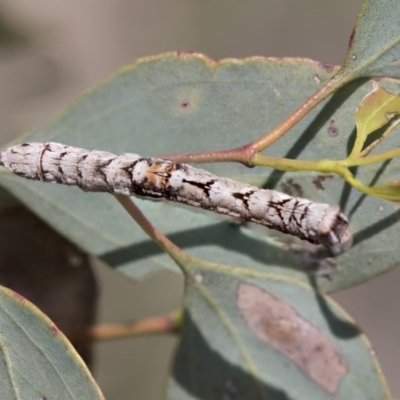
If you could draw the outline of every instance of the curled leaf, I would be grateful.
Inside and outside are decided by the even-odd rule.
[[[357,131],[356,140],[353,149],[349,158],[355,158],[360,154],[369,135],[389,123],[392,119],[400,114],[400,96],[389,93],[381,87],[378,87],[366,95],[356,111],[355,115]],[[381,138],[385,138],[384,133]]]

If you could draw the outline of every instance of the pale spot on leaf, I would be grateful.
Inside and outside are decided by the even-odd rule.
[[[203,98],[202,97],[201,92],[197,89],[184,89],[179,91],[176,96],[176,99],[173,104],[172,109],[172,114],[178,116],[182,116],[194,113],[198,111]]]

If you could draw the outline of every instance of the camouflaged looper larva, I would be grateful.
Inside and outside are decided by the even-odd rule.
[[[135,154],[115,155],[106,151],[87,150],[56,143],[25,143],[13,146],[2,152],[0,164],[21,177],[46,182],[54,182],[67,185],[76,185],[85,191],[98,192],[106,192],[128,196],[134,195],[143,198],[164,199],[203,209],[258,224],[290,234],[313,243],[334,247],[347,241],[350,237],[347,218],[341,211],[339,207],[290,196],[274,190],[265,190],[229,179],[216,176],[204,170],[159,158],[144,158]]]

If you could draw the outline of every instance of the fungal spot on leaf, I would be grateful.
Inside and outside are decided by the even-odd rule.
[[[352,45],[355,37],[356,31],[357,30],[353,29],[349,39],[349,48]]]
[[[389,121],[398,116],[398,114],[395,110],[394,112],[386,112],[385,114],[385,118]]]
[[[196,274],[194,277],[195,281],[200,284],[202,283],[204,278],[203,275],[199,274]]]
[[[319,62],[318,64],[320,68],[321,68],[328,72],[331,72],[335,67],[334,65],[322,62]]]
[[[279,97],[281,94],[279,90],[275,88],[274,87],[274,91],[275,95]]]
[[[185,108],[189,107],[190,104],[189,101],[183,101],[181,104],[181,108]]]
[[[336,125],[335,120],[331,119],[328,128],[328,135],[331,137],[337,137],[339,134],[339,130],[337,126]]]
[[[199,110],[199,107],[202,101],[202,95],[198,89],[191,89],[187,88],[189,89],[184,89],[179,91],[176,95],[176,99],[173,103],[172,110],[172,114],[179,116],[183,116],[187,115],[192,114]]]
[[[327,392],[332,393],[337,391],[340,381],[347,373],[348,368],[342,356],[336,348],[333,342],[327,336],[299,314],[290,303],[254,285],[240,284],[238,288],[237,299],[237,305],[247,326],[259,340],[270,346],[287,357],[293,362],[311,379]]]
[[[318,84],[322,83],[321,82],[321,80],[318,75],[314,75],[314,81]]]
[[[303,190],[301,186],[292,179],[288,179],[287,181],[282,183],[281,186],[282,191],[287,194],[294,197],[303,197]]]
[[[327,174],[325,175],[320,175],[315,178],[312,182],[318,191],[322,191],[326,189],[325,188],[323,184],[324,181],[327,180],[333,179],[334,176],[332,175]]]
[[[224,383],[225,391],[223,399],[224,398],[228,399],[232,398],[229,396],[234,396],[238,393],[238,389],[234,383],[233,381],[228,379]]]

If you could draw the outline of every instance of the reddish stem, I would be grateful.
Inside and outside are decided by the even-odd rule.
[[[119,339],[129,337],[141,335],[164,334],[173,334],[178,332],[180,327],[180,319],[177,312],[173,314],[165,315],[143,319],[138,321],[125,323],[111,324],[98,325],[91,327],[73,339],[80,342],[87,341],[93,341]]]
[[[132,200],[131,198],[126,196],[120,195],[116,195],[114,196],[125,209],[129,214],[138,224],[148,236],[168,254],[178,265],[182,265],[182,260],[186,259],[190,256],[172,242],[148,220],[145,216]]]

